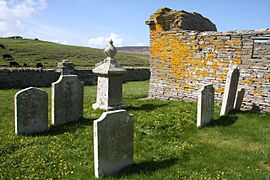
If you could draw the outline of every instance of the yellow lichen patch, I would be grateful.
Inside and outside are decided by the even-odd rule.
[[[249,79],[244,79],[246,80],[241,80],[241,83],[246,84],[247,84],[251,85],[253,82],[253,80]]]
[[[209,72],[205,70],[206,71],[202,71],[201,75],[202,77],[206,77],[210,75],[210,73]]]
[[[202,71],[200,70],[196,70],[195,73],[196,76],[199,77],[202,75]]]
[[[219,66],[217,62],[213,62],[212,65],[212,66],[214,69],[218,69]]]
[[[242,62],[240,58],[234,58],[232,62],[237,64],[241,64]]]
[[[217,89],[216,87],[215,92],[220,93],[224,93],[224,88],[220,87],[218,88]]]
[[[266,79],[270,79],[270,75],[266,75],[265,77]]]
[[[252,94],[256,95],[260,95],[265,94],[263,92],[254,90],[253,92],[252,90]]]
[[[240,46],[241,42],[240,40],[232,40],[233,44],[236,46]]]
[[[208,54],[207,57],[208,60],[211,61],[215,58],[216,55],[214,54]]]

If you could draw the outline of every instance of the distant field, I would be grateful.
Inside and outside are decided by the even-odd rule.
[[[17,61],[22,67],[24,63],[31,67],[35,67],[36,63],[41,62],[45,68],[54,68],[58,62],[64,59],[67,59],[71,61],[78,67],[91,68],[95,66],[95,64],[103,60],[105,56],[102,49],[96,49],[87,47],[71,46],[63,45],[55,43],[44,41],[37,41],[30,39],[14,39],[0,38],[0,44],[3,44],[7,49],[0,48],[0,67],[8,67],[10,61]],[[123,66],[140,67],[145,67],[149,66],[149,55],[145,54],[131,53],[127,53],[119,52],[116,56],[117,62]],[[14,58],[13,60],[3,59],[3,54],[10,54]]]

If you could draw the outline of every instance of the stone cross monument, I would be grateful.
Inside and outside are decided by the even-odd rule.
[[[94,68],[93,71],[98,77],[97,84],[97,92],[96,103],[92,105],[93,109],[113,110],[122,108],[123,107],[122,98],[122,84],[123,76],[126,72],[126,70],[118,64],[114,58],[115,54],[117,53],[116,49],[113,44],[113,41],[111,40],[108,45],[109,46],[104,49],[104,53],[105,53],[107,57],[103,62],[103,63]]]

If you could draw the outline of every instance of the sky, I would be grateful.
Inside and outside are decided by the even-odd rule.
[[[218,31],[241,30],[250,30],[255,29],[270,28],[270,0],[145,0],[135,0],[131,1],[127,0],[0,0],[0,37],[5,37],[19,35],[25,38],[36,38],[43,40],[64,44],[100,48],[104,48],[109,40],[112,39],[115,46],[149,46],[149,27],[145,24],[145,20],[148,20],[150,15],[163,6],[176,10],[183,10],[191,12],[198,12],[212,21],[217,27]]]

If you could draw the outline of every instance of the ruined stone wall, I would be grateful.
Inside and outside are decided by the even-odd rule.
[[[31,86],[38,87],[47,87],[51,86],[51,83],[57,81],[60,75],[60,72],[55,72],[55,70],[43,69],[43,70],[35,68],[3,68],[1,69],[0,70],[0,89],[26,88]],[[150,76],[150,70],[147,68],[126,68],[127,72],[124,77],[124,81],[138,81],[149,80]],[[78,75],[79,80],[84,82],[85,85],[91,85],[96,84],[97,77],[96,76],[92,71],[93,70],[76,70],[75,69],[74,74]]]
[[[258,109],[262,111],[270,112],[270,30],[237,31],[223,32],[205,31],[205,32],[186,30],[168,28],[168,25],[164,26],[163,22],[168,20],[165,12],[160,10],[151,16],[147,23],[150,27],[150,40],[151,56],[150,65],[151,75],[150,82],[149,97],[160,99],[174,99],[197,100],[197,90],[204,85],[209,83],[213,83],[215,90],[215,99],[221,102],[228,68],[237,64],[240,68],[240,78],[239,87],[244,87],[246,91],[242,108],[247,109]],[[174,22],[171,18],[169,21]]]

